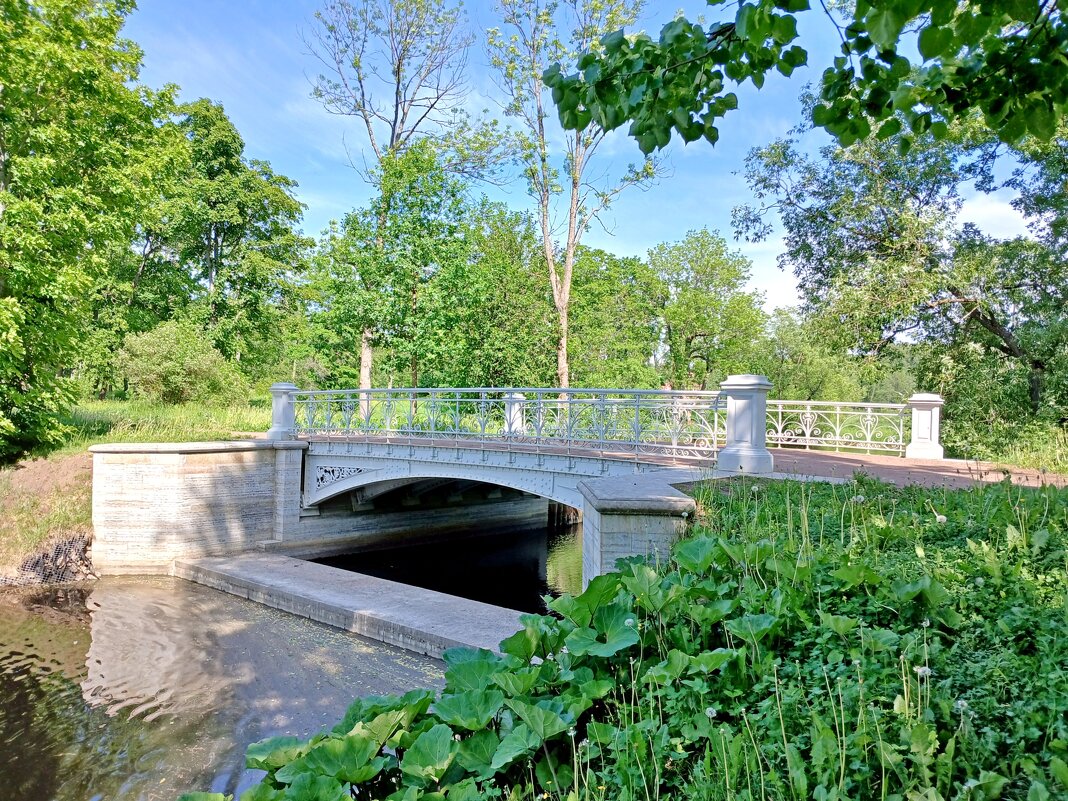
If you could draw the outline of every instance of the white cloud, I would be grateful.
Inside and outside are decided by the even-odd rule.
[[[978,194],[964,200],[959,218],[961,224],[968,222],[974,223],[983,233],[998,238],[1005,239],[1029,235],[1026,221],[1022,214],[1011,206],[1012,193],[1005,191],[989,194]]]

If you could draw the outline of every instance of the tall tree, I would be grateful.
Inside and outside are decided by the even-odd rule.
[[[217,347],[229,360],[259,363],[270,360],[278,304],[291,289],[295,274],[302,269],[303,251],[309,242],[297,230],[304,206],[294,197],[295,181],[273,172],[268,163],[244,157],[244,141],[220,105],[204,99],[182,106],[179,126],[191,149],[191,172],[181,183],[168,211],[167,243],[178,262],[198,284],[194,312]]]
[[[570,383],[568,344],[572,282],[576,256],[585,231],[623,190],[654,178],[657,169],[650,159],[614,178],[593,177],[597,153],[607,134],[606,128],[585,119],[581,130],[564,135],[562,152],[556,152],[553,126],[548,123],[548,102],[541,74],[554,62],[574,60],[578,53],[591,47],[607,32],[634,21],[641,6],[640,0],[497,0],[502,27],[489,31],[490,58],[506,96],[505,114],[516,120],[521,130],[521,154],[529,192],[535,200],[542,247],[557,317],[557,385],[565,389]]]
[[[661,382],[656,359],[661,340],[662,312],[666,288],[660,276],[640,258],[622,258],[598,249],[580,247],[576,255],[574,274],[575,293],[571,313],[572,334],[570,339],[572,376],[575,385],[587,387],[655,387]]]
[[[330,112],[359,119],[371,153],[359,168],[373,184],[383,175],[382,164],[398,157],[422,139],[434,141],[446,171],[463,176],[485,177],[500,168],[502,151],[507,148],[507,138],[499,133],[494,122],[472,121],[462,108],[468,96],[466,73],[468,51],[473,39],[459,4],[443,0],[331,0],[315,15],[315,26],[306,41],[324,69],[315,82],[314,94]],[[359,387],[371,387],[374,343],[382,338],[383,321],[367,317],[361,333]],[[378,183],[379,197],[375,247],[382,250],[393,205],[385,187]]]
[[[131,241],[141,172],[136,168],[169,104],[169,97],[152,94],[137,83],[141,52],[119,34],[132,3],[83,0],[1,0],[0,5],[0,181],[0,459],[8,459],[59,435],[57,418],[70,399],[70,390],[60,376],[76,352],[93,280],[103,274],[116,244]]]
[[[382,190],[368,207],[351,213],[329,233],[319,250],[317,284],[322,312],[320,319],[329,340],[350,347],[349,339],[358,331],[362,342],[366,330],[376,329],[379,344],[389,349],[390,357],[386,366],[391,381],[399,374],[419,386],[419,358],[424,329],[424,289],[438,272],[467,257],[463,228],[466,212],[462,182],[442,167],[434,144],[423,140],[402,153],[385,156],[374,178]],[[361,355],[360,367],[361,385],[368,365]]]
[[[1026,133],[1048,141],[1068,107],[1068,23],[1057,0],[859,0],[845,4],[819,3],[841,41],[841,53],[823,73],[820,101],[811,108],[811,123],[826,128],[844,147],[877,131],[881,139],[895,135],[902,152],[922,133],[944,138],[950,124],[978,110],[986,125],[1005,141],[1017,141]],[[772,69],[787,75],[808,61],[808,52],[798,44],[798,14],[812,12],[808,0],[761,0],[733,3],[708,0],[708,6],[723,6],[726,12],[710,22],[693,23],[680,15],[664,26],[657,41],[642,32],[626,36],[619,29],[588,48],[571,75],[558,63],[545,73],[565,128],[580,130],[591,124],[610,129],[626,124],[644,153],[666,145],[675,130],[687,143],[702,137],[714,144],[718,137],[717,120],[738,106],[737,97],[726,86],[750,80],[759,88]]]
[[[1039,411],[1050,355],[1062,346],[1062,334],[1043,339],[1026,334],[1035,327],[1059,332],[1068,302],[1065,263],[1039,242],[1023,239],[997,242],[973,227],[955,225],[965,173],[959,167],[967,153],[958,143],[926,135],[903,158],[894,139],[864,141],[847,148],[829,146],[815,159],[801,155],[788,139],[751,152],[745,172],[760,205],[736,209],[735,220],[738,231],[755,240],[770,233],[768,216],[778,216],[785,230],[785,249],[779,265],[794,271],[809,306],[833,320],[845,346],[876,354],[901,335],[945,343],[965,338],[978,346],[993,348],[1028,371],[1028,394],[1031,410]]]
[[[553,308],[544,279],[544,268],[533,220],[527,215],[485,200],[468,208],[463,234],[467,247],[467,259],[453,261],[429,283],[420,339],[427,383],[433,386],[546,386],[555,374]]]
[[[702,229],[689,232],[682,241],[659,245],[649,252],[649,264],[665,284],[666,290],[663,310],[664,336],[668,348],[671,383],[677,388],[698,386],[703,389],[731,373],[750,370],[754,344],[761,338],[765,322],[761,293],[744,291],[750,275],[751,264],[740,253],[729,250],[726,241],[718,234]]]

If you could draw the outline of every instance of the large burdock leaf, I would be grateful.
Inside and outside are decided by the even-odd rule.
[[[726,621],[724,626],[733,634],[748,642],[759,643],[766,635],[772,631],[778,619],[775,615],[765,614],[746,615]]]
[[[286,765],[304,754],[311,747],[309,742],[296,737],[284,736],[270,738],[250,745],[246,751],[246,768],[270,771]]]
[[[494,731],[486,729],[478,732],[460,742],[456,761],[467,770],[481,779],[491,777],[494,771],[491,764],[501,741]]]
[[[563,711],[563,705],[557,702],[559,708],[555,710],[547,707],[553,702],[540,702],[536,704],[530,704],[511,698],[506,704],[514,711],[536,736],[543,740],[548,739],[566,730],[572,721],[566,719],[559,713]]]
[[[277,781],[291,784],[302,774],[309,773],[313,775],[330,776],[341,782],[356,784],[368,781],[376,776],[388,761],[385,757],[374,758],[381,745],[371,738],[357,735],[350,735],[339,739],[328,739],[318,744],[304,755],[279,770],[276,774]]]
[[[520,757],[528,756],[541,745],[542,741],[526,724],[522,723],[517,726],[502,740],[493,757],[491,768],[494,772],[499,771]]]
[[[470,731],[477,731],[485,728],[489,722],[501,708],[504,702],[504,694],[498,690],[471,690],[451,695],[444,695],[434,704],[433,711],[440,719],[449,724]]]
[[[707,537],[684,541],[676,547],[674,557],[681,570],[700,576],[704,576],[715,560],[717,552],[717,540]]]
[[[458,744],[453,738],[453,730],[446,724],[437,724],[419,736],[406,751],[400,763],[400,767],[403,772],[425,783],[438,782],[451,764],[458,750]]]
[[[490,684],[490,675],[501,670],[501,658],[486,649],[477,650],[456,648],[447,650],[442,656],[448,667],[445,673],[447,691],[454,692],[486,689]]]
[[[579,627],[589,626],[597,609],[615,598],[620,588],[620,580],[618,574],[605,574],[593,578],[583,592],[579,596],[562,595],[549,603],[549,607]]]
[[[609,657],[639,641],[634,612],[618,604],[611,604],[597,609],[593,616],[593,628],[577,628],[566,637],[566,645],[571,653],[577,655],[589,654],[594,656]]]
[[[347,784],[343,785],[334,778],[323,776],[315,776],[311,774],[302,774],[284,792],[281,798],[285,801],[351,801],[350,788]]]

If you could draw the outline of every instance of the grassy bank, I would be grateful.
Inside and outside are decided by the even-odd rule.
[[[429,691],[356,701],[333,730],[311,739],[279,738],[250,747],[247,764],[267,774],[244,798],[265,801],[305,798],[470,799],[586,801],[859,799],[863,801],[1046,801],[1068,796],[1068,489],[1019,489],[1005,484],[957,491],[898,488],[867,480],[840,485],[739,479],[696,486],[701,511],[691,533],[660,567],[630,559],[616,573],[596,578],[580,596],[553,600],[554,616],[524,616],[522,630],[500,644],[503,653],[447,651],[446,687],[439,696]]]
[[[216,407],[200,404],[164,406],[132,401],[90,401],[75,407],[65,422],[68,434],[64,444],[58,449],[0,470],[0,572],[10,570],[52,538],[88,535],[91,531],[91,461],[85,450],[91,445],[106,442],[156,442],[235,439],[250,433],[264,433],[270,425],[270,402],[263,401],[240,407]]]

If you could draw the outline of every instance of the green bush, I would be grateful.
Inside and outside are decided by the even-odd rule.
[[[998,487],[965,491],[900,490],[867,480],[845,485],[732,481],[701,486],[702,522],[660,570],[637,559],[621,563],[619,572],[596,578],[581,595],[552,600],[553,616],[526,615],[522,630],[501,643],[502,655],[468,649],[446,652],[445,690],[357,700],[334,730],[309,739],[275,738],[250,747],[246,764],[268,773],[243,801],[369,798],[395,801],[554,798],[562,801],[684,799],[925,799],[1047,799],[1068,797],[1068,639],[1066,628],[1068,490]]]
[[[197,401],[247,402],[248,388],[244,378],[212,345],[203,332],[190,322],[168,321],[145,333],[127,336],[120,358],[128,379],[131,393],[136,397],[160,403],[174,404]]]

